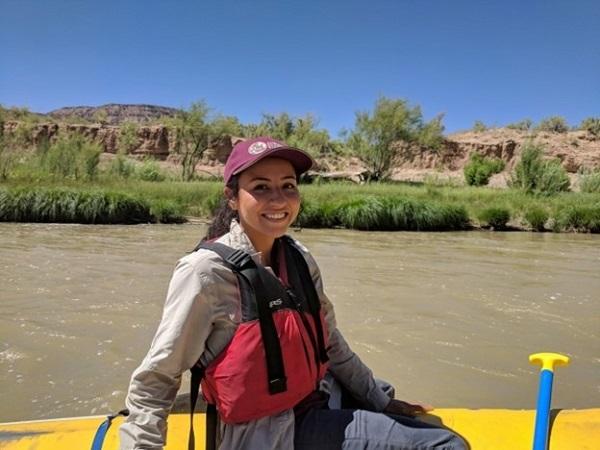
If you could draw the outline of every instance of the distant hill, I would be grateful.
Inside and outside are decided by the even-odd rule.
[[[179,110],[174,108],[151,105],[111,104],[96,107],[86,106],[65,107],[51,111],[47,115],[57,120],[75,119],[79,118],[89,122],[97,122],[101,121],[108,125],[119,125],[124,122],[131,122],[141,124],[146,124],[165,116],[170,117],[174,116]]]

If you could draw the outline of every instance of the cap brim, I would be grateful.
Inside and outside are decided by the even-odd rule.
[[[293,166],[298,174],[301,174],[307,171],[316,164],[313,158],[306,151],[293,147],[286,146],[267,150],[262,153],[256,158],[243,165],[233,172],[232,175],[238,174],[252,166],[266,157],[276,157],[284,159],[290,162]]]

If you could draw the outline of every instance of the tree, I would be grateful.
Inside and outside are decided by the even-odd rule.
[[[180,110],[174,117],[167,120],[167,126],[174,142],[174,152],[179,156],[182,169],[182,179],[189,182],[194,176],[196,166],[206,150],[211,144],[226,136],[238,134],[242,126],[236,118],[227,116],[210,117],[210,109],[204,101],[194,102],[187,110]]]
[[[268,136],[285,142],[289,145],[300,148],[308,152],[314,156],[319,156],[333,151],[334,145],[326,129],[317,129],[318,123],[318,119],[311,114],[307,114],[301,117],[294,117],[285,112],[276,115],[270,114],[263,114],[261,122],[257,125],[247,125],[244,130],[247,137]]]
[[[187,181],[192,179],[194,174],[196,165],[201,159],[204,152],[208,147],[211,133],[210,126],[208,122],[209,107],[203,100],[192,104],[188,110],[181,110],[172,118],[168,120],[168,124],[169,132],[173,134],[174,152],[179,156],[182,169],[182,180]]]
[[[389,177],[391,164],[395,153],[391,145],[398,141],[413,142],[417,141],[423,126],[422,114],[419,106],[410,107],[406,100],[396,99],[390,99],[381,96],[377,101],[372,115],[368,112],[356,112],[355,128],[350,134],[348,143],[367,166],[369,171],[369,180],[380,180]]]
[[[444,141],[443,133],[445,129],[443,123],[444,114],[439,114],[430,121],[421,127],[417,140],[421,146],[435,150],[439,149]]]

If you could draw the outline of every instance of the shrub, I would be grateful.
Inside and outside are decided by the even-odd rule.
[[[80,134],[69,134],[71,135],[62,136],[46,150],[41,154],[41,164],[53,177],[59,177],[76,179],[93,179],[96,175],[102,149],[99,145],[92,142]]]
[[[581,192],[588,193],[600,193],[600,169],[595,171],[586,173],[583,174],[580,182],[580,186]]]
[[[533,123],[531,119],[525,119],[518,122],[511,123],[507,125],[506,124],[506,128],[513,129],[521,131],[528,131],[532,128]]]
[[[542,148],[531,144],[526,144],[523,150],[520,161],[516,164],[515,169],[512,175],[511,186],[529,193],[533,193],[549,195],[568,190],[570,182],[567,173],[558,160],[546,160],[542,159]]]
[[[557,116],[553,116],[541,120],[536,129],[540,131],[543,131],[557,133],[565,133],[569,131],[569,127],[566,121],[563,117]]]
[[[574,205],[564,209],[558,213],[557,228],[568,231],[575,231],[596,233],[600,233],[600,204],[592,206]]]
[[[143,163],[141,167],[137,171],[137,178],[143,181],[158,182],[166,180],[166,176],[160,168],[157,162],[151,159],[146,159]]]
[[[533,207],[526,211],[524,217],[525,221],[533,230],[538,231],[545,231],[545,225],[549,218],[549,215],[547,211],[539,207]]]
[[[479,186],[487,185],[491,176],[496,173],[500,172],[504,169],[505,165],[503,160],[496,158],[491,158],[485,157],[477,153],[472,153],[467,164],[464,168],[464,173],[465,179],[468,185]]]
[[[600,117],[590,117],[583,120],[579,126],[579,129],[587,131],[592,134],[596,136],[600,137]]]
[[[508,209],[499,207],[491,207],[483,210],[479,213],[478,218],[482,223],[487,225],[495,230],[502,230],[506,228],[506,225],[510,219],[510,212]]]
[[[127,179],[132,176],[135,172],[135,166],[132,162],[128,160],[124,153],[120,150],[117,154],[116,158],[112,160],[109,169],[109,174],[116,177],[120,178]]]
[[[482,121],[478,120],[476,120],[473,125],[472,130],[474,132],[483,132],[487,130],[488,128]]]

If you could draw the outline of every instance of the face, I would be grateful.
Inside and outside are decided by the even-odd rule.
[[[227,187],[225,193],[230,199],[229,206],[238,211],[242,227],[258,251],[269,251],[275,239],[285,234],[298,215],[300,204],[300,197],[294,168],[291,163],[284,159],[268,157],[260,161],[240,174],[238,195],[234,197],[232,192]]]

